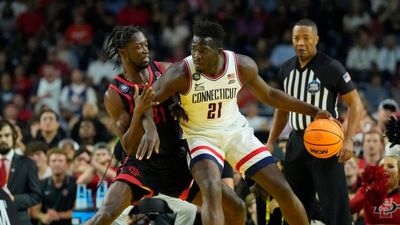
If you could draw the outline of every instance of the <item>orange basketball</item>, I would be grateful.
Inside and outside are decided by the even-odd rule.
[[[305,131],[303,140],[305,147],[310,154],[318,158],[328,158],[334,155],[340,151],[343,145],[344,134],[341,126],[338,125],[335,121],[328,119],[318,119],[309,124]]]

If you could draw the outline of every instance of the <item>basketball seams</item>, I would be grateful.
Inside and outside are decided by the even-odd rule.
[[[330,146],[335,145],[341,142],[339,139],[336,143],[326,144],[317,144],[305,141],[304,142],[311,145],[318,146]]]
[[[303,141],[306,148],[309,153],[315,157],[323,159],[329,158],[336,154],[342,148],[344,139],[344,135],[342,127],[334,121],[327,119],[317,120],[312,122],[307,128],[303,136]],[[317,135],[321,136],[321,140],[317,137],[315,137],[313,133],[308,134],[308,132],[313,132]],[[311,152],[310,148],[313,148],[315,152]],[[317,143],[311,143],[315,141]],[[330,141],[332,143],[326,143]]]
[[[328,130],[320,129],[314,129],[310,130],[306,130],[306,133],[305,131],[304,135],[309,132],[314,131],[321,131],[325,132],[330,133],[338,137],[343,141],[344,141],[342,137],[339,135],[335,133]],[[313,144],[311,143],[307,142],[310,144]]]

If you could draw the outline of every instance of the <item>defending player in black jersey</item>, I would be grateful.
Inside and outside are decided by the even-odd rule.
[[[105,94],[104,102],[107,112],[113,120],[120,143],[127,154],[107,194],[103,205],[96,214],[87,224],[109,224],[129,205],[136,202],[144,197],[148,197],[160,193],[174,197],[185,198],[192,179],[186,160],[186,143],[180,139],[178,123],[174,118],[169,107],[173,100],[169,99],[161,104],[153,103],[152,98],[154,93],[150,87],[161,75],[164,70],[168,67],[169,63],[150,61],[146,37],[136,26],[116,27],[108,42],[107,53],[110,58],[117,54],[124,69],[124,73],[117,75]],[[230,202],[231,207],[239,206],[230,211],[237,213],[232,224],[241,224],[237,221],[244,221],[243,205],[239,202]],[[154,123],[147,123],[145,119],[142,126],[142,117],[150,117],[144,113],[153,105],[153,116]],[[158,132],[159,139],[159,149],[156,136]]]

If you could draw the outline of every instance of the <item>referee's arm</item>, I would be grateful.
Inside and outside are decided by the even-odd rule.
[[[272,126],[268,136],[268,140],[266,144],[267,147],[270,152],[272,153],[274,149],[274,144],[278,138],[284,128],[285,127],[288,120],[288,114],[290,114],[286,111],[284,111],[277,109],[275,109]]]
[[[353,154],[353,138],[359,125],[362,113],[363,107],[360,97],[356,89],[355,89],[341,96],[342,98],[349,108],[349,115],[345,137],[342,149],[339,154],[339,162],[344,162],[351,158]]]

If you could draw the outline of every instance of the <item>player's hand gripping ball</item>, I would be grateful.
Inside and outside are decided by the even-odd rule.
[[[333,120],[331,119],[317,119],[308,125],[304,133],[304,137],[303,138],[305,147],[309,153],[315,157],[320,158],[328,158],[338,153],[342,149],[344,137],[344,133],[342,127]]]

